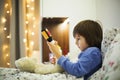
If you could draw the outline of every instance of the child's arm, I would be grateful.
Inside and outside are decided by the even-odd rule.
[[[95,50],[97,49],[89,49],[88,51],[87,49],[87,54],[85,53],[80,53],[83,54],[82,57],[80,57],[76,63],[72,63],[69,59],[63,56],[61,56],[58,60],[58,64],[63,67],[64,70],[70,74],[75,75],[73,76],[79,77],[83,76],[89,73],[90,72],[94,72],[98,70],[101,66],[101,53],[97,51]]]

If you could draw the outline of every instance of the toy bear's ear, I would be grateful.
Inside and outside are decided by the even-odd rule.
[[[34,72],[35,66],[36,68],[37,60],[33,58],[24,57],[22,58],[21,58],[15,61],[15,66],[19,69],[23,71]]]

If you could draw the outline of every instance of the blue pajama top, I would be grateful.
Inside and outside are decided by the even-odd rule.
[[[84,80],[86,80],[94,73],[100,68],[101,68],[102,64],[102,57],[100,49],[96,47],[90,47],[86,49],[80,53],[78,57],[78,61],[75,63],[70,62],[70,61],[67,57],[63,56],[62,56],[59,58],[57,63],[68,73],[75,76],[79,78],[80,77],[84,77]]]

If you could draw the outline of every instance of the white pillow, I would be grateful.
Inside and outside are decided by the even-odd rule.
[[[108,50],[107,51],[106,56],[105,54],[105,59],[104,60],[102,70],[103,68],[103,72],[102,72],[104,76],[103,75],[103,80],[120,80],[120,34],[117,34],[117,35],[112,42]]]
[[[92,75],[90,80],[120,80],[120,75],[119,77],[120,73],[120,34],[117,34],[113,41],[112,40],[111,44],[108,49],[106,53],[105,54],[105,58],[104,59],[102,68]]]
[[[103,30],[103,35],[102,48],[103,56],[107,54],[104,54],[108,51],[107,50],[111,44],[111,43],[114,39],[117,34],[120,33],[120,28],[116,28],[114,27],[112,28],[111,28]]]

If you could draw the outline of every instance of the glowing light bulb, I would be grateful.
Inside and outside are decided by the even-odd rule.
[[[5,23],[7,21],[4,17],[1,19],[2,23]]]
[[[28,24],[30,22],[27,21],[24,23]]]
[[[29,8],[31,6],[27,4],[27,8]]]
[[[36,33],[32,32],[31,35],[34,35]]]
[[[32,12],[34,9],[34,7],[31,7]]]
[[[25,30],[25,33],[28,33],[28,30]]]
[[[8,61],[7,63],[8,67],[10,64]]]
[[[10,55],[6,54],[7,57]]]
[[[6,3],[5,6],[6,9],[8,7],[8,3]]]
[[[3,45],[3,51],[5,51],[8,47],[8,45]]]
[[[26,14],[27,17],[29,17],[29,14]]]
[[[5,30],[7,30],[7,28],[2,29]]]
[[[8,13],[10,13],[10,11],[5,12]]]
[[[34,45],[34,41],[31,41],[31,45],[33,46]]]
[[[7,36],[8,40],[10,37],[11,36]]]
[[[27,41],[27,39],[23,39],[23,42],[26,43]]]

